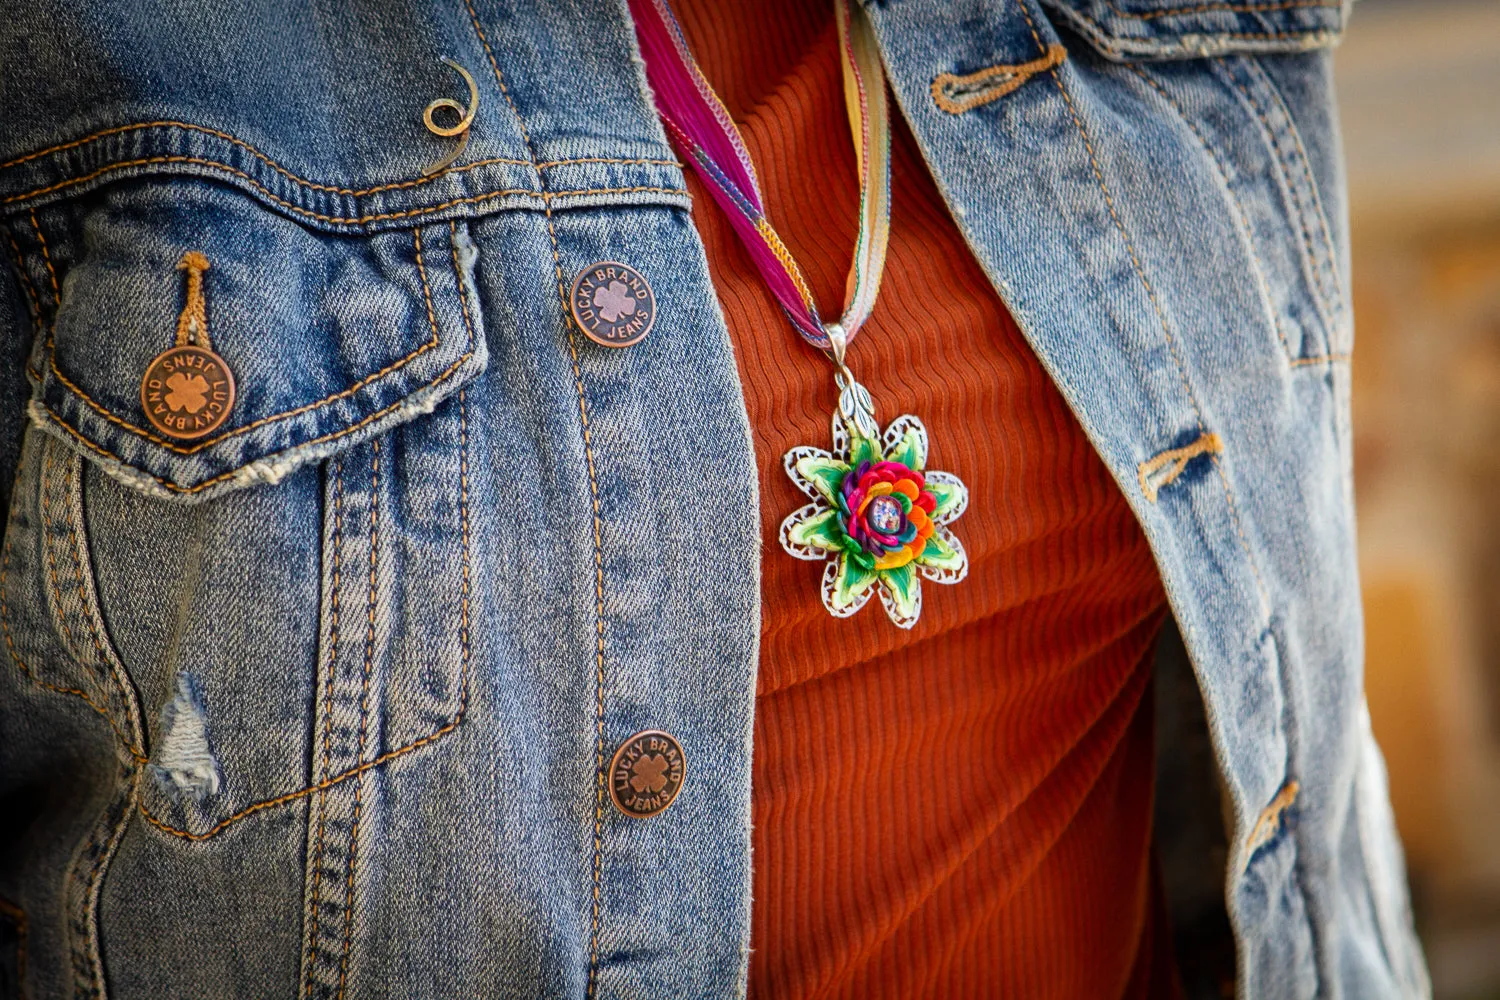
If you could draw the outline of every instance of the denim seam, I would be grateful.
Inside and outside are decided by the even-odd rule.
[[[556,281],[578,399],[584,448],[593,509],[596,617],[595,685],[596,689],[596,775],[590,963],[586,997],[593,998],[597,985],[599,932],[601,915],[604,795],[605,791],[604,738],[604,714],[605,654],[601,503],[588,416],[585,387],[567,295],[564,285],[559,246],[544,175],[537,167],[538,181],[543,190],[543,206],[553,256]],[[484,49],[499,88],[517,123],[532,161],[536,163],[535,150],[524,119],[509,92],[472,0],[464,0],[473,27]]]
[[[563,283],[560,257],[555,229],[549,216],[548,223],[559,293],[561,299],[578,399],[591,493],[594,545],[596,617],[596,769],[595,840],[590,972],[587,997],[594,996],[597,982],[599,929],[601,913],[604,795],[605,791],[604,736],[604,678],[605,655],[601,503],[592,445],[583,378],[575,336]]]
[[[20,501],[21,491],[16,489],[13,493],[9,525],[6,530],[3,558],[0,558],[0,626],[8,652],[18,669],[34,684],[53,693],[78,697],[103,718],[117,736],[126,752],[138,763],[145,763],[147,759],[129,736],[120,727],[110,712],[102,706],[84,689],[59,686],[43,679],[34,672],[21,656],[15,645],[10,626],[9,593],[9,578],[12,549],[15,537],[14,522],[16,509]],[[21,468],[18,464],[16,480],[21,482]]]
[[[458,727],[465,717],[469,696],[472,655],[470,637],[470,584],[471,564],[468,504],[468,442],[465,394],[461,387],[458,393],[460,432],[460,509],[462,585],[460,607],[460,640],[462,649],[461,690],[459,707],[452,720],[431,734],[299,790],[253,804],[228,817],[203,833],[196,833],[171,827],[151,814],[142,802],[140,812],[148,822],[167,833],[187,840],[200,841],[209,839],[245,817],[327,789],[440,739]],[[464,287],[455,243],[453,257],[462,300]],[[461,309],[472,340],[472,324],[466,305]]]
[[[112,829],[108,829],[109,809],[90,833],[85,846],[96,855],[89,861],[84,896],[76,904],[69,898],[70,909],[77,904],[83,913],[72,912],[68,926],[69,936],[73,937],[75,931],[81,931],[84,938],[81,942],[75,939],[72,944],[74,967],[75,989],[87,997],[105,997],[106,989],[99,935],[98,906],[103,873],[112,860],[128,826],[131,802],[140,803],[140,781],[144,771],[140,766],[125,766],[119,780],[130,783],[114,820]],[[77,879],[75,870],[84,858],[80,852],[69,866],[65,881],[71,886]],[[100,836],[102,826],[106,840],[95,848],[94,844]],[[64,890],[66,897],[72,893],[69,888]],[[80,926],[72,921],[81,917]],[[85,968],[89,979],[84,983]]]
[[[41,410],[55,425],[90,450],[140,474],[170,492],[189,495],[194,494],[240,474],[240,468],[230,470],[191,487],[185,487],[140,468],[86,437],[65,422],[49,408],[42,406]],[[295,445],[292,449],[300,449],[312,445],[328,442],[348,435],[406,405],[408,394],[388,406],[345,428]],[[453,376],[473,355],[472,349],[455,361],[451,366],[423,388],[435,387]]]
[[[340,621],[340,585],[343,539],[343,491],[342,458],[337,456],[330,462],[335,482],[334,505],[334,531],[331,566],[331,598],[330,643],[324,693],[323,761],[322,779],[329,777],[331,770],[332,691],[335,684]],[[308,920],[310,924],[307,985],[306,996],[311,996],[315,985],[312,973],[318,953],[318,926],[326,823],[327,795],[325,790],[318,793],[318,825],[313,857],[313,882]]]
[[[35,212],[30,211],[30,218],[42,255],[50,281],[52,290],[55,310],[60,309],[60,289],[59,282],[45,237],[37,219]]]
[[[1347,309],[1337,276],[1336,260],[1337,254],[1320,190],[1312,173],[1310,161],[1296,120],[1279,86],[1265,70],[1260,56],[1247,57],[1254,72],[1261,77],[1262,82],[1271,98],[1279,107],[1287,122],[1287,130],[1296,148],[1298,165],[1301,169],[1313,215],[1316,221],[1323,255],[1319,259],[1326,274],[1337,316],[1342,316]]]
[[[82,488],[73,469],[63,470],[63,482],[57,484],[57,454],[53,442],[43,442],[47,455],[41,471],[39,504],[42,546],[46,549],[53,591],[54,619],[61,625],[67,653],[89,675],[96,676],[106,668],[120,704],[115,705],[107,688],[102,688],[105,706],[121,715],[121,725],[130,729],[132,699],[129,695],[129,681],[122,676],[117,660],[107,648],[101,635],[96,602],[91,596],[84,576],[84,559],[77,526],[83,512],[74,491]],[[88,656],[85,647],[75,638],[66,608],[57,570],[56,549],[62,542],[51,537],[60,523],[66,525],[79,602],[77,614],[88,628],[97,660],[92,670],[84,660]],[[67,512],[60,515],[56,509],[60,492],[72,501]],[[69,463],[79,461],[78,456],[69,453]]]
[[[409,354],[342,390],[317,401],[261,418],[188,447],[177,445],[138,427],[120,417],[92,398],[85,390],[68,379],[57,364],[55,345],[55,324],[48,337],[49,366],[52,372],[63,385],[107,420],[127,431],[180,455],[192,455],[219,443],[267,425],[317,410],[350,396],[367,386],[402,368],[423,354],[441,345],[436,323],[430,323],[433,335]],[[416,259],[427,303],[428,317],[432,317],[431,299],[422,254],[421,231],[417,228],[413,231]]]
[[[1242,203],[1229,183],[1228,176],[1219,155],[1179,103],[1145,70],[1137,65],[1131,64],[1126,67],[1152,87],[1174,110],[1177,116],[1194,134],[1204,149],[1212,159],[1229,196],[1234,203],[1243,223],[1245,215]],[[1293,353],[1283,327],[1280,314],[1272,307],[1272,319],[1291,368],[1350,361],[1350,353],[1331,352],[1322,354],[1297,356]],[[1253,239],[1247,239],[1252,257],[1257,262],[1256,277],[1269,302],[1270,292]],[[1245,228],[1248,238],[1248,224]]]
[[[1229,39],[1249,41],[1275,41],[1316,38],[1327,35],[1329,31],[1325,28],[1308,27],[1304,29],[1275,32],[1231,32],[1211,31],[1193,34],[1202,39]],[[1070,14],[1093,28],[1101,42],[1155,42],[1161,39],[1146,37],[1123,37],[1094,17],[1075,7],[1068,7]],[[1182,36],[1168,36],[1171,41],[1182,43]]]
[[[1117,16],[1137,20],[1151,20],[1168,17],[1206,13],[1258,13],[1297,9],[1338,9],[1342,4],[1342,0],[1284,0],[1280,2],[1239,4],[1233,3],[1206,3],[1191,7],[1172,8],[1141,13],[1128,12],[1120,8],[1114,0],[1106,0],[1107,5]]]
[[[0,205],[22,202],[85,183],[106,174],[138,166],[179,163],[215,169],[235,177],[255,190],[260,196],[283,210],[333,225],[352,226],[378,221],[414,218],[430,215],[455,206],[478,204],[508,196],[527,195],[544,201],[573,195],[648,193],[688,195],[687,189],[678,187],[643,186],[584,188],[548,192],[522,188],[506,188],[450,200],[434,205],[400,211],[352,216],[330,216],[303,207],[278,196],[248,173],[216,160],[200,157],[171,155],[140,158],[111,164],[84,175],[0,199]]]
[[[169,129],[175,128],[202,133],[224,140],[247,151],[273,170],[299,186],[312,190],[347,196],[362,196],[390,190],[403,189],[428,184],[447,174],[460,173],[484,166],[500,164],[522,166],[532,165],[532,161],[500,157],[488,158],[453,167],[433,175],[357,189],[317,183],[297,175],[249,143],[225,132],[181,121],[161,120],[106,129],[81,138],[49,147],[0,163],[0,171],[55,153],[78,147],[110,136],[133,131]],[[682,166],[678,160],[640,158],[583,157],[554,160],[536,165],[543,168],[589,163],[632,165]]]
[[[1132,242],[1116,209],[1091,142],[1058,68],[1049,70],[1066,104],[1072,119],[1088,154],[1093,173],[1115,226],[1124,242],[1133,266],[1157,317],[1187,396],[1193,408],[1200,435],[1209,432],[1203,421],[1201,408],[1191,385],[1175,339],[1163,313],[1154,288],[1147,277]],[[1212,457],[1239,541],[1256,584],[1258,598],[1263,613],[1268,613],[1269,602],[1266,588],[1244,530],[1230,484],[1217,455]],[[1022,0],[1019,6],[1039,51],[1045,49],[1026,3]]]
[[[1226,72],[1226,76],[1259,121],[1271,146],[1272,160],[1294,205],[1292,209],[1306,258],[1311,267],[1313,292],[1326,328],[1325,339],[1331,349],[1336,317],[1343,313],[1343,302],[1331,270],[1332,251],[1326,222],[1303,146],[1290,113],[1273,84],[1252,58],[1244,57],[1243,62],[1280,107],[1295,146],[1296,157],[1283,148],[1283,141],[1271,124],[1265,110],[1246,85]],[[1307,200],[1287,166],[1294,158],[1308,187]],[[1323,248],[1318,248],[1308,224],[1309,213],[1316,217],[1323,241]]]
[[[112,645],[104,635],[105,626],[97,595],[91,587],[92,567],[85,576],[88,561],[78,528],[83,522],[81,457],[75,457],[73,461],[79,463],[68,475],[76,477],[77,488],[68,492],[73,508],[66,519],[82,617],[88,628],[95,652],[101,663],[109,670],[127,720],[132,716],[132,706],[135,702],[130,681]]]
[[[103,876],[127,830],[132,804],[140,802],[140,783],[145,772],[139,759],[122,764],[118,782],[126,787],[117,790],[112,803],[69,868],[68,879],[75,882],[78,865],[89,855],[83,897],[70,901],[76,923],[69,929],[80,932],[73,942],[75,985],[101,997],[106,989],[98,917],[99,903]],[[44,495],[57,487],[61,495],[54,495],[54,506],[59,499],[66,507],[61,516],[67,524],[78,581],[80,613],[89,624],[101,662],[93,667],[95,675],[107,668],[123,710],[123,720],[135,742],[144,744],[143,730],[133,689],[122,675],[122,667],[111,649],[106,647],[95,624],[100,615],[97,596],[84,576],[85,558],[79,538],[83,515],[82,500],[81,457],[70,453],[61,480],[49,485],[45,469],[39,483]],[[49,536],[56,534],[56,509],[50,513],[43,509],[40,514],[42,544],[48,547],[62,542]],[[84,666],[81,651],[69,650],[69,655]],[[52,450],[59,442],[43,441],[44,446]]]
[[[1242,230],[1245,234],[1250,254],[1256,265],[1254,271],[1257,282],[1265,296],[1275,330],[1283,348],[1283,352],[1290,360],[1295,357],[1286,334],[1279,311],[1275,308],[1264,272],[1264,266],[1256,250],[1243,205],[1230,183],[1228,174],[1218,153],[1195,123],[1188,117],[1184,109],[1165,89],[1162,85],[1152,78],[1139,66],[1132,64],[1126,67],[1156,91],[1159,96],[1173,109],[1177,118],[1188,127],[1208,155],[1224,185],[1226,193],[1233,204]]]
[[[39,479],[39,495],[38,499],[42,545],[46,552],[53,595],[54,617],[61,628],[65,647],[71,656],[77,657],[78,644],[72,633],[72,628],[68,620],[70,616],[64,612],[62,594],[57,571],[56,546],[46,538],[53,515],[49,509],[52,505],[49,501],[52,491],[47,484],[55,473],[56,450],[47,446]]]
[[[25,266],[25,258],[15,237],[9,226],[6,226],[6,235],[13,254],[14,263],[19,280],[27,295],[32,310],[33,324],[36,330],[41,330],[43,323],[40,299],[34,284]],[[36,374],[28,365],[28,370],[34,375]]]
[[[360,728],[355,761],[363,761],[368,732],[370,680],[373,672],[377,627],[377,606],[379,551],[380,469],[380,438],[371,441],[371,471],[369,533],[367,629],[360,701]],[[343,938],[337,999],[342,1000],[345,991],[352,944],[355,883],[358,859],[358,836],[362,809],[363,773],[355,781],[353,813],[348,851],[349,862],[347,870]]]

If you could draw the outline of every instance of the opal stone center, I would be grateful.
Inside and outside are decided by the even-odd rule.
[[[872,529],[882,534],[891,535],[898,533],[902,526],[903,511],[899,502],[888,496],[880,496],[871,500],[867,513],[867,521]]]

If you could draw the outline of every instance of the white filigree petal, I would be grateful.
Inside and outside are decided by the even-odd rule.
[[[798,509],[784,519],[780,527],[779,536],[780,543],[786,552],[796,558],[809,561],[820,561],[837,555],[836,552],[812,546],[799,544],[793,541],[790,536],[792,530],[798,525],[818,515],[831,509],[826,503],[815,502]]]
[[[804,458],[813,458],[843,461],[825,450],[810,446],[798,446],[787,452],[783,459],[783,467],[790,479],[806,494],[816,499],[822,498],[822,494],[814,483],[801,474],[797,467],[797,463]]]
[[[856,596],[852,603],[842,608],[836,607],[834,600],[840,568],[840,560],[834,559],[828,562],[822,579],[821,590],[822,600],[826,610],[837,619],[851,616],[861,609],[868,601],[872,592],[878,588],[873,583]]]
[[[939,471],[931,471],[923,473],[927,482],[935,482],[956,487],[960,493],[960,500],[956,506],[942,515],[932,518],[937,525],[946,525],[960,517],[967,509],[969,497],[967,488],[959,478],[951,473]]]
[[[847,463],[850,455],[850,435],[839,413],[835,410],[831,420],[831,436],[834,456],[840,460]]]
[[[918,564],[918,570],[921,575],[934,582],[944,584],[955,584],[965,579],[968,573],[968,562],[966,552],[958,538],[951,530],[943,526],[937,526],[935,533],[950,547],[955,550],[961,560],[958,567],[938,568]]]
[[[921,578],[914,576],[912,583],[914,598],[909,616],[904,615],[890,589],[883,578],[878,583],[881,601],[890,620],[899,628],[910,629],[914,627],[919,619],[922,608]]]

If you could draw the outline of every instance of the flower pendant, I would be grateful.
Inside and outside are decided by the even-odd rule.
[[[835,617],[853,616],[878,588],[887,615],[900,628],[914,627],[922,607],[921,577],[948,585],[965,579],[968,567],[964,549],[947,525],[959,517],[968,505],[968,490],[955,475],[926,469],[928,434],[918,417],[901,415],[881,433],[868,392],[858,382],[840,377],[839,407],[832,420],[833,453],[804,445],[793,449],[784,456],[784,466],[791,479],[815,501],[788,515],[780,527],[780,543],[794,558],[827,562],[820,589],[824,606]]]

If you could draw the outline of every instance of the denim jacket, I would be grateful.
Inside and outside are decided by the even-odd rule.
[[[624,0],[254,3],[4,1],[0,18],[0,221],[11,266],[0,283],[0,476],[8,504],[0,582],[0,962],[11,997],[730,997],[744,993],[748,944],[750,759],[759,619],[757,472],[733,354],[689,211],[682,170],[651,106]],[[1236,943],[1241,998],[1409,998],[1427,993],[1382,768],[1364,705],[1350,469],[1348,238],[1329,54],[1347,15],[1339,0],[868,0],[897,101],[973,251],[1116,479],[1148,535],[1197,679],[1222,793],[1193,803],[1226,824],[1225,900]],[[608,350],[583,337],[566,302],[574,276],[603,260],[629,265],[655,289],[655,326],[636,346]],[[630,818],[612,807],[605,774],[616,748],[643,729],[672,733],[686,761],[681,795],[660,815]],[[162,429],[143,384],[184,323],[224,362],[234,387],[179,372],[175,408],[227,402],[221,424],[190,438]],[[424,128],[423,107],[446,96],[475,115],[452,167],[430,172],[463,141]]]

